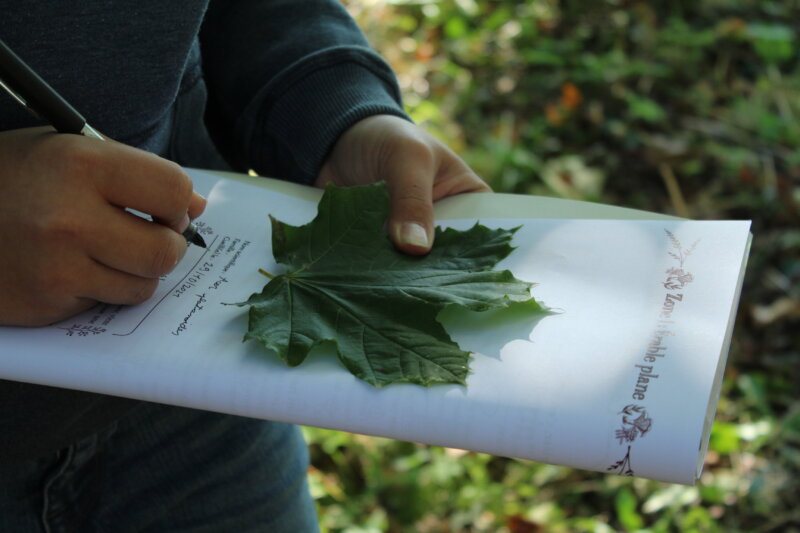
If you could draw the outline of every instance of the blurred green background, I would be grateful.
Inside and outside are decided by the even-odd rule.
[[[668,532],[800,532],[800,261],[800,0],[726,0],[658,1],[600,0],[573,2],[562,0],[348,0],[344,2],[373,44],[397,72],[411,116],[462,155],[497,191],[547,195],[616,204],[700,219],[753,219],[754,241],[725,380],[702,481],[693,488],[317,429],[306,429],[312,455],[311,481],[324,532]]]

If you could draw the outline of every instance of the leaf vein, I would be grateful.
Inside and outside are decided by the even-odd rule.
[[[346,305],[347,302],[326,291],[317,288],[310,284],[298,282],[298,285],[301,285],[311,292],[313,292],[331,301],[338,306],[338,310],[342,310],[362,326],[362,331],[369,330],[387,342],[396,346],[415,356],[419,359],[426,361],[434,365],[450,375],[455,379],[460,379],[456,374],[436,361],[425,357],[415,351],[413,347],[404,344],[395,339],[386,335],[379,327],[375,327],[359,317],[356,312]],[[369,362],[369,357],[364,356]],[[455,346],[457,350],[464,352]]]

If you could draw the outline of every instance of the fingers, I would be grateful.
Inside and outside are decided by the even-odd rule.
[[[188,218],[200,215],[205,207],[205,199],[193,193],[190,179],[177,165],[145,152],[113,142],[70,135],[58,135],[45,127],[0,132],[0,241],[14,243],[0,258],[0,324],[40,325],[60,320],[85,309],[97,301],[122,304],[139,303],[153,294],[160,276],[170,272],[186,251],[186,243],[180,233],[188,224]],[[131,208],[149,215],[161,223],[154,223],[126,212],[124,208]]]
[[[77,137],[65,141],[67,148],[58,154],[63,160],[63,171],[67,180],[72,180],[75,189],[86,188],[88,181],[95,187],[96,194],[92,195],[84,193],[81,198],[82,205],[75,215],[56,218],[53,229],[71,241],[98,262],[120,272],[144,278],[156,278],[171,271],[186,252],[186,242],[180,233],[189,225],[189,215],[199,216],[205,206],[205,199],[193,192],[191,181],[179,166],[149,153],[114,142]],[[159,223],[153,223],[127,212],[122,208],[131,208],[150,215]]]
[[[60,155],[65,173],[77,180],[85,180],[90,177],[102,197],[112,204],[133,209],[150,215],[161,223],[179,232],[190,206],[197,212],[202,212],[201,202],[194,197],[191,180],[178,165],[150,153],[114,142],[77,137],[70,141]]]
[[[204,211],[207,205],[207,201],[205,197],[193,191],[190,201],[188,209],[188,215],[190,219],[194,219],[199,217]],[[181,233],[183,230],[181,228]]]
[[[157,278],[172,271],[187,251],[187,243],[183,236],[169,228],[153,223],[126,211],[110,206],[101,206],[98,210],[101,218],[105,221],[102,228],[88,228],[83,232],[85,236],[85,248],[88,255],[99,263],[112,269],[143,278]]]
[[[434,183],[433,190],[433,197],[434,201],[450,196],[464,193],[483,192],[492,192],[491,187],[484,181],[455,154],[445,147],[446,152],[443,158],[442,167],[440,174],[440,178]]]
[[[448,196],[466,192],[489,192],[490,188],[450,149],[426,132],[408,121],[395,116],[375,115],[357,122],[341,135],[319,172],[315,185],[322,186],[330,182],[343,186],[364,184],[382,180],[387,183],[391,201],[388,229],[391,240],[400,251],[414,255],[426,254],[434,242],[433,202]]]
[[[88,309],[99,301],[124,305],[141,303],[151,297],[158,285],[158,278],[144,278],[111,269],[85,256],[77,257],[73,256],[60,266],[54,268],[52,260],[33,260],[27,267],[27,278],[32,283],[12,285],[5,288],[3,305],[9,301],[15,303],[15,309],[10,309],[5,305],[0,306],[0,323],[28,326],[48,325]]]
[[[481,179],[453,152],[431,137],[408,139],[397,145],[397,157],[386,164],[386,178],[391,200],[389,230],[392,241],[399,250],[414,255],[426,254],[433,244],[434,228],[433,202],[446,197],[467,192],[491,192],[490,187]]]
[[[76,312],[89,307],[96,302],[125,305],[142,303],[152,296],[158,285],[158,278],[143,278],[109,268],[88,258],[80,262],[75,262],[68,268],[50,271],[47,275],[41,275],[37,291],[65,295],[57,307],[70,308]]]
[[[123,305],[132,305],[144,302],[153,295],[158,285],[158,278],[143,278],[109,268],[103,265],[97,264],[93,270],[93,278],[91,283],[79,290],[78,294],[84,298],[92,301]]]

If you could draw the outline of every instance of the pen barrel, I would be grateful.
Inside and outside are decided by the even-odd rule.
[[[60,133],[69,133],[80,134],[86,122],[83,116],[79,113],[23,61],[0,39],[0,80],[24,100],[26,107],[54,126]]]

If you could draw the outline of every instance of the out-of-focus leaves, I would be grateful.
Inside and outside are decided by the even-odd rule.
[[[615,508],[618,520],[625,529],[629,531],[634,531],[639,529],[645,524],[637,509],[638,504],[636,498],[630,489],[625,488],[617,492],[615,499]]]
[[[664,110],[659,103],[654,100],[634,94],[629,94],[624,97],[628,105],[630,118],[634,120],[642,120],[651,123],[659,123],[663,121],[666,115]]]
[[[796,496],[800,491],[800,323],[792,302],[800,302],[800,55],[798,51],[799,0],[626,1],[567,2],[563,0],[481,0],[465,4],[451,0],[344,0],[372,43],[397,71],[409,115],[457,150],[497,191],[565,196],[671,213],[676,212],[666,185],[678,190],[692,216],[709,219],[752,218],[754,239],[708,456],[698,488],[679,487],[468,453],[456,456],[435,448],[314,430],[310,439],[315,468],[311,477],[332,492],[316,492],[324,531],[354,531],[363,524],[380,524],[381,532],[510,532],[512,525],[532,523],[551,533],[626,531],[618,515],[618,497],[633,526],[638,512],[642,532],[800,532]],[[427,498],[423,503],[409,502],[417,521],[409,526],[392,517],[379,496],[381,486],[401,486],[409,480],[433,486],[428,491],[404,493],[411,499]],[[582,187],[558,173],[570,165],[590,177]]]
[[[645,513],[656,513],[670,507],[680,507],[690,505],[696,502],[698,497],[698,489],[694,487],[689,487],[677,485],[669,485],[661,489],[654,491],[642,505],[642,511]]]
[[[788,60],[795,54],[794,43],[795,37],[793,29],[790,26],[781,24],[748,24],[746,31],[747,35],[752,39],[753,45],[758,54],[766,61],[772,63],[776,63]]]
[[[740,443],[740,437],[737,424],[721,422],[715,424],[712,429],[710,444],[712,449],[718,453],[725,454],[729,454],[739,449]]]

